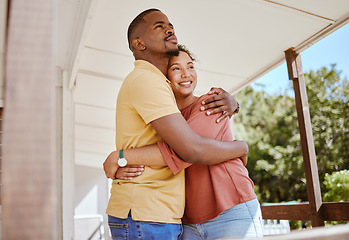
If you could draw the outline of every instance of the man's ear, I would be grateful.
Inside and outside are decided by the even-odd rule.
[[[145,46],[143,41],[141,39],[137,38],[135,38],[132,42],[133,47],[138,50],[141,51],[145,50]]]

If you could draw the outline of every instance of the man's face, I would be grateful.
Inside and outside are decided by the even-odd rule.
[[[163,54],[165,53],[172,56],[177,56],[178,54],[177,39],[174,32],[174,27],[169,21],[166,15],[159,11],[155,11],[150,13],[144,17],[145,23],[142,27],[145,28],[141,37],[144,42],[147,51],[151,52],[154,54]]]

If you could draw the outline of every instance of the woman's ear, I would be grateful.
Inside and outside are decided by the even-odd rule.
[[[145,50],[145,46],[142,40],[138,38],[135,38],[132,42],[133,47],[137,50],[141,51]]]

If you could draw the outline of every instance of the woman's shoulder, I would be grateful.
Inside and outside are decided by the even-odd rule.
[[[202,103],[203,101],[215,95],[216,94],[203,94],[195,100],[195,101],[185,108],[181,110],[181,111],[183,115],[186,119],[190,116],[194,116],[205,115],[206,117],[210,117],[212,116],[207,116],[205,112],[207,111],[201,111]]]
[[[215,95],[216,94],[204,94],[200,96],[195,100],[195,101],[193,105],[200,105],[202,104],[202,100],[203,101]]]
[[[182,113],[188,112],[189,111],[193,111],[193,110],[201,107],[202,103],[202,101],[203,101],[210,97],[211,96],[213,96],[213,94],[206,94],[202,95],[196,98],[196,100],[186,107],[182,109],[181,108]]]
[[[202,101],[214,96],[215,95],[217,94],[209,94],[207,93],[202,95],[197,99],[200,101]]]

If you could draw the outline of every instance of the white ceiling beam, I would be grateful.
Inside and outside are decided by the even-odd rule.
[[[297,46],[295,46],[295,51],[297,51],[299,53],[303,51],[317,42],[324,38],[338,29],[349,23],[349,12],[348,14],[329,25],[325,28],[323,28],[323,29],[304,41]]]
[[[294,7],[284,4],[275,1],[267,0],[259,0],[257,1],[262,1],[268,4],[274,4],[272,5],[277,6],[289,9],[290,10],[298,12],[302,14],[304,14],[318,19],[329,23],[333,23],[336,21],[334,20],[320,15],[307,11]]]
[[[300,43],[296,46],[288,46],[290,47],[294,47],[295,51],[296,51],[300,53],[316,43],[317,42],[324,38],[338,29],[349,23],[349,12],[347,15],[341,18],[333,23],[328,25],[327,27],[322,29],[301,43]],[[242,89],[249,84],[250,84],[256,80],[260,77],[266,74],[280,65],[285,62],[285,59],[283,53],[280,53],[280,57],[266,66],[260,71],[256,74],[250,78],[242,82],[237,86],[232,88],[229,92],[232,94],[237,92]],[[286,48],[285,51],[287,50]]]
[[[74,87],[75,82],[80,60],[89,32],[90,28],[92,24],[94,15],[99,2],[99,0],[86,0],[84,1],[80,1],[79,6],[77,17],[75,22],[74,33],[75,33],[73,41],[70,52],[69,60],[67,68],[68,75],[69,81],[68,88],[71,89]]]

